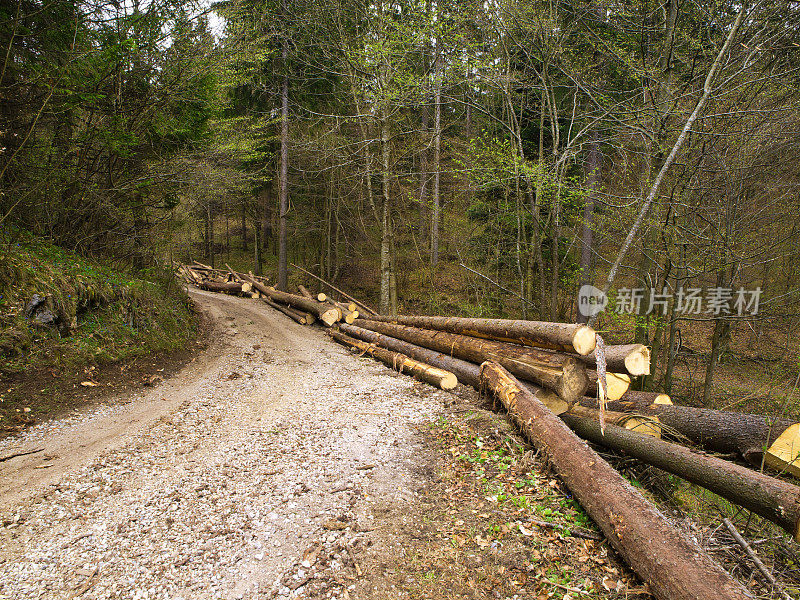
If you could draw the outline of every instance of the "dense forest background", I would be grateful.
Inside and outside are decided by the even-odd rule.
[[[729,406],[746,397],[782,404],[797,375],[798,273],[800,11],[795,3],[766,1],[751,3],[681,0],[613,2],[506,0],[495,2],[364,2],[360,0],[227,0],[210,5],[173,1],[16,0],[0,5],[0,260],[8,260],[30,237],[140,273],[191,259],[267,274],[285,288],[294,262],[380,306],[380,311],[575,320],[578,287],[590,283],[609,290],[612,302],[595,327],[652,345],[655,373],[640,384],[708,402],[713,391]],[[733,290],[728,310],[685,311],[679,301],[679,289]],[[761,290],[757,313],[734,308],[739,289]],[[615,311],[623,288],[646,290],[632,312]]]

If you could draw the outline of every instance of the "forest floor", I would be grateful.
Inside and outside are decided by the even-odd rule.
[[[172,377],[85,406],[0,441],[0,459],[25,451],[42,451],[0,461],[0,598],[113,598],[150,599],[311,597],[316,598],[529,598],[610,597],[629,597],[643,588],[610,553],[583,513],[545,470],[538,470],[530,451],[501,417],[489,411],[472,391],[441,392],[349,352],[327,339],[319,329],[300,326],[252,301],[194,291],[191,295],[209,319],[208,348]]]
[[[101,400],[99,396],[70,412],[0,441],[0,598],[82,599],[340,598],[477,598],[558,599],[647,597],[647,590],[611,551],[585,514],[537,456],[483,397],[460,386],[455,393],[442,392],[353,354],[329,340],[320,329],[301,326],[251,300],[193,291],[191,295],[205,316],[207,347],[170,378],[155,360],[148,363],[147,383]],[[691,535],[730,553],[730,543],[716,530],[675,518]],[[743,583],[762,594],[750,568],[740,566]],[[15,453],[41,451],[4,460]]]

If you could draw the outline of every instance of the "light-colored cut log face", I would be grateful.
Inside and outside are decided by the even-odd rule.
[[[648,417],[630,416],[624,420],[624,422],[618,424],[631,431],[660,439],[662,436],[662,432],[661,425],[657,419]]]
[[[650,352],[649,348],[645,346],[641,346],[626,356],[625,361],[625,366],[629,373],[633,375],[650,375]]]
[[[673,405],[673,403],[670,396],[666,394],[659,394],[654,400],[653,404],[660,405]]]
[[[443,374],[441,378],[440,383],[441,389],[448,391],[454,389],[457,385],[458,381],[456,376],[452,373],[446,371],[442,371]]]
[[[541,390],[536,394],[536,398],[541,402],[555,415],[559,415],[565,412],[569,409],[569,404],[559,397],[556,393],[549,390]]]
[[[341,312],[337,309],[331,309],[321,314],[319,318],[326,326],[330,327],[335,323],[341,319]]]
[[[327,299],[327,295],[323,293],[319,293],[317,296],[317,300],[320,302],[325,302]]]
[[[581,326],[575,333],[573,337],[573,345],[576,352],[581,355],[588,355],[596,348],[596,333],[592,328],[585,326]]]
[[[607,396],[610,401],[615,401],[621,398],[629,388],[630,384],[630,378],[627,374],[615,373],[607,373],[606,377],[607,391]]]
[[[800,479],[800,423],[795,423],[785,430],[773,443],[767,451],[765,455],[765,462],[770,468],[789,473],[795,477]]]
[[[251,283],[245,282],[243,283],[242,284],[242,292],[244,293],[248,293],[252,291],[253,287]]]

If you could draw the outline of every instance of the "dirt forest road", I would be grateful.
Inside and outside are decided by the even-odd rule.
[[[210,347],[174,377],[137,395],[34,427],[21,436],[0,442],[0,456],[42,448],[42,452],[0,462],[0,598],[19,600],[89,598],[161,599],[260,598],[303,595],[313,581],[317,563],[325,556],[334,569],[371,529],[375,504],[402,505],[413,500],[424,466],[412,427],[438,418],[448,394],[431,391],[408,377],[396,375],[377,363],[350,355],[315,328],[302,327],[255,301],[201,292],[191,294],[213,324]],[[315,590],[324,597],[348,597],[348,581],[335,578],[328,582],[317,580]]]

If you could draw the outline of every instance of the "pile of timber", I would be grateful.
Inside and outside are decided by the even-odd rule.
[[[383,349],[401,356],[454,374],[459,382],[496,395],[538,449],[544,451],[565,483],[617,550],[660,598],[748,598],[744,589],[671,524],[581,439],[615,450],[693,482],[777,524],[796,540],[800,540],[800,488],[791,483],[678,443],[692,443],[711,451],[736,454],[756,466],[773,464],[784,471],[792,459],[785,451],[788,445],[796,455],[800,449],[796,422],[771,420],[762,416],[675,406],[668,395],[630,390],[632,378],[649,373],[649,349],[640,345],[605,346],[607,403],[603,403],[604,418],[601,424],[595,332],[581,325],[499,320],[401,316],[389,317],[375,316],[337,325],[333,338],[363,353]]]
[[[375,314],[370,308],[357,302],[345,293],[340,293],[351,302],[341,302],[322,293],[313,296],[304,285],[299,285],[297,294],[281,291],[269,285],[267,277],[255,276],[250,272],[246,274],[235,271],[227,265],[225,270],[215,268],[196,262],[191,265],[180,265],[176,273],[186,282],[206,291],[219,292],[259,299],[300,324],[309,325],[318,321],[328,327],[338,322],[353,323],[360,315],[359,306],[369,314]]]
[[[745,598],[747,593],[694,543],[688,540],[587,445],[586,441],[624,453],[703,487],[771,521],[800,541],[800,487],[760,472],[764,466],[800,477],[800,424],[790,420],[674,405],[669,395],[630,390],[634,377],[650,374],[650,350],[642,345],[605,345],[599,357],[596,332],[584,325],[498,319],[476,319],[427,316],[383,316],[322,280],[350,301],[348,305],[299,286],[297,295],[278,291],[250,274],[182,266],[204,280],[197,282],[183,272],[184,278],[200,287],[216,284],[221,292],[246,294],[230,284],[249,284],[265,303],[304,324],[320,319],[333,339],[362,355],[369,355],[391,367],[446,390],[460,383],[497,396],[533,443],[550,457],[550,462],[612,544],[660,598]],[[729,454],[756,469],[702,451]]]
[[[243,279],[228,266],[226,270],[216,268],[196,262],[191,265],[180,265],[177,270],[177,275],[186,282],[206,291],[221,292],[254,298],[260,298],[261,294],[258,290],[254,289],[253,284]],[[250,275],[257,281],[263,284],[269,280],[265,277],[257,277]]]

